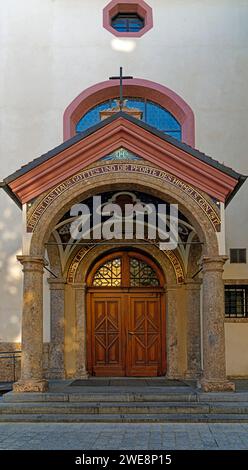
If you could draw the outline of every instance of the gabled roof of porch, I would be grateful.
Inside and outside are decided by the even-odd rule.
[[[15,201],[19,205],[28,202],[66,179],[86,167],[119,148],[123,147],[139,156],[185,181],[219,200],[228,204],[232,198],[244,182],[247,177],[222,164],[203,153],[163,133],[123,112],[119,112],[114,115],[83,132],[71,138],[65,142],[23,166],[5,179],[1,185],[5,190]]]

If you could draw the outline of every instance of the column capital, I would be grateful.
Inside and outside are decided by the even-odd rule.
[[[64,290],[66,282],[66,280],[62,278],[48,278],[47,280],[50,287],[50,290]]]
[[[39,271],[43,272],[43,268],[48,265],[48,262],[44,257],[40,256],[19,255],[18,255],[16,256],[17,260],[21,263],[23,267],[23,271]]]
[[[183,285],[185,284],[172,283],[170,284],[166,284],[165,287],[165,292],[177,290],[185,286]]]
[[[70,285],[76,290],[80,290],[84,292],[85,292],[87,288],[87,284],[85,283],[74,283]]]
[[[197,290],[201,288],[202,282],[202,280],[200,279],[195,280],[191,278],[186,278],[184,284],[186,289],[193,289]]]
[[[228,258],[228,256],[221,255],[219,256],[211,257],[203,256],[199,262],[200,266],[201,265],[203,272],[203,273],[208,271],[223,272],[224,268],[224,265]]]

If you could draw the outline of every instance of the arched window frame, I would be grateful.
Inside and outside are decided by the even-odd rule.
[[[159,285],[154,287],[150,286],[142,286],[138,287],[134,286],[133,288],[144,289],[149,289],[157,288],[161,289],[164,285],[165,282],[163,274],[161,270],[158,266],[153,260],[142,253],[131,251],[117,251],[107,255],[99,259],[89,271],[87,278],[87,287],[94,287],[94,283],[95,276],[99,269],[104,266],[107,262],[120,258],[121,260],[121,268],[122,272],[121,277],[121,285],[117,287],[114,286],[110,287],[102,286],[104,287],[95,287],[97,289],[105,288],[112,289],[110,288],[116,289],[125,287],[132,288],[130,281],[131,278],[130,273],[127,272],[130,261],[130,259],[134,258],[144,262],[155,271],[157,278],[159,282]]]
[[[152,81],[140,79],[123,80],[124,95],[136,97],[145,98],[158,104],[168,110],[176,119],[180,123],[182,132],[182,141],[193,147],[195,144],[195,132],[194,115],[192,110],[188,104],[178,95],[175,92],[164,86]],[[78,95],[69,105],[65,110],[63,119],[64,137],[65,141],[72,137],[76,134],[76,125],[80,118],[85,114],[93,107],[100,103],[109,99],[114,99],[119,93],[119,88],[118,83],[113,83],[113,81],[105,81],[92,86],[88,88]]]

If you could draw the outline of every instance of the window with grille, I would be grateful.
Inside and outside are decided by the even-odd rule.
[[[225,285],[225,317],[230,318],[248,318],[248,285]]]
[[[143,0],[111,0],[103,9],[103,27],[113,35],[119,37],[140,37],[153,28],[153,12],[151,7]]]
[[[160,287],[160,281],[155,269],[142,259],[123,254],[119,257],[114,258],[107,260],[101,265],[98,268],[95,273],[91,284],[95,287]]]
[[[95,274],[93,282],[93,286],[104,287],[117,287],[121,286],[121,260],[120,258],[116,258],[108,261],[97,270]]]
[[[143,261],[139,259],[134,258],[130,258],[130,284],[132,287],[151,286],[155,286],[153,287],[159,286],[159,281],[157,277],[156,272],[152,269],[153,268]]]
[[[246,263],[246,249],[244,248],[241,249],[239,248],[235,249],[230,249],[230,263]]]
[[[116,31],[123,32],[137,32],[141,30],[144,26],[144,19],[140,17],[137,13],[118,13],[111,21],[111,25]]]
[[[173,137],[181,142],[181,125],[169,111],[158,104],[149,100],[137,97],[124,97],[126,107],[138,109],[142,112],[142,121],[162,132]],[[92,108],[84,115],[80,119],[76,125],[76,132],[79,133],[84,131],[100,122],[100,112],[106,109],[110,109],[116,106],[117,97],[101,103]]]

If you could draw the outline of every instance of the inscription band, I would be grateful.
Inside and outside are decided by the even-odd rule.
[[[216,209],[204,198],[202,194],[193,187],[171,174],[164,171],[144,164],[124,163],[113,163],[91,168],[83,171],[82,171],[68,179],[51,190],[33,210],[31,208],[27,222],[27,232],[33,232],[41,217],[54,200],[58,198],[62,193],[80,183],[101,175],[112,173],[132,173],[143,174],[151,176],[167,182],[172,185],[179,188],[193,199],[203,211],[211,222],[217,232],[220,227],[220,218]]]

